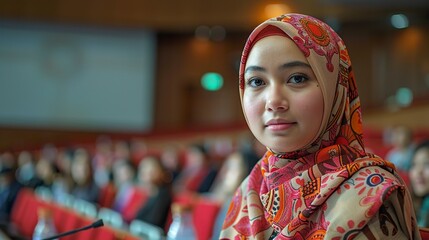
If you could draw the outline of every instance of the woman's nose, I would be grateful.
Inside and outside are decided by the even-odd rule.
[[[287,99],[287,95],[284,89],[283,89],[279,86],[272,86],[267,93],[266,108],[266,110],[275,112],[278,111],[285,111],[289,109],[289,103]]]

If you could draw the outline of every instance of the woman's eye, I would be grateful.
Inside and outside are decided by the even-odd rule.
[[[264,81],[262,79],[258,78],[252,78],[254,79],[250,79],[248,82],[248,85],[252,87],[257,87],[263,85],[264,85]]]
[[[304,82],[308,80],[309,79],[305,76],[301,75],[294,75],[296,76],[292,76],[288,81],[288,83],[297,84],[303,83]]]

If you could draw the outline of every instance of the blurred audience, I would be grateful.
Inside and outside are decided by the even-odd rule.
[[[40,152],[40,158],[43,158],[49,161],[54,162],[56,158],[58,151],[57,147],[52,143],[46,143],[42,148]]]
[[[409,174],[411,184],[413,193],[415,197],[415,208],[417,217],[418,225],[421,227],[429,227],[429,139],[422,142],[416,146]]]
[[[224,163],[220,171],[215,185],[211,194],[223,204],[217,216],[213,230],[212,239],[215,240],[219,239],[220,234],[225,217],[229,208],[232,197],[235,192],[242,182],[249,174],[253,168],[261,158],[263,153],[262,149],[264,149],[263,145],[259,143],[256,139],[250,138],[243,142],[240,149],[230,154]]]
[[[107,136],[100,136],[94,145],[93,152],[87,150],[92,146],[65,148],[58,148],[52,144],[46,144],[38,151],[20,151],[17,158],[10,152],[5,152],[0,155],[0,220],[7,220],[18,192],[23,187],[28,187],[34,189],[43,187],[51,190],[54,200],[61,202],[66,193],[78,198],[94,203],[99,207],[108,207],[120,213],[126,223],[130,223],[133,219],[138,219],[165,229],[170,212],[174,194],[184,194],[194,200],[208,197],[218,203],[223,207],[218,217],[223,219],[230,199],[237,187],[260,157],[255,142],[250,142],[246,145],[241,145],[239,151],[234,151],[232,140],[224,139],[217,139],[207,140],[206,144],[191,143],[180,148],[174,144],[167,144],[160,148],[149,148],[144,141],[133,139],[129,142],[125,140],[114,140]]]
[[[122,160],[130,161],[131,155],[131,147],[129,142],[125,140],[118,140],[114,142],[113,151],[113,162],[117,161]]]
[[[232,147],[232,141],[223,143],[213,140],[209,144],[191,143],[185,146],[184,150],[173,144],[164,145],[161,149],[149,149],[143,140],[113,140],[107,136],[101,136],[96,142],[93,154],[85,148],[70,149],[66,148],[57,148],[52,144],[45,144],[38,154],[25,151],[19,152],[17,160],[11,152],[5,152],[0,155],[0,220],[7,221],[14,201],[20,189],[24,186],[33,188],[44,187],[51,189],[55,200],[59,200],[62,193],[69,193],[78,198],[95,203],[100,207],[108,207],[120,213],[127,224],[135,218],[165,229],[175,194],[184,194],[192,200],[207,198],[219,203],[221,207],[213,227],[213,239],[217,239],[231,199],[237,188],[257,163],[266,149],[253,136],[242,139],[237,147]],[[390,141],[392,148],[387,157],[403,173],[409,169],[409,178],[415,198],[418,224],[423,227],[429,227],[429,140],[414,148],[412,132],[404,126],[398,126],[392,129]]]
[[[217,171],[211,164],[210,160],[207,155],[207,150],[203,145],[199,144],[195,144],[190,146],[186,149],[186,161],[184,167],[181,172],[177,177],[174,183],[174,191],[177,192],[207,192],[210,188],[213,182],[216,175]]]
[[[26,151],[21,151],[18,156],[18,168],[16,172],[16,177],[19,182],[25,186],[29,186],[31,185],[31,181],[35,178],[35,174],[36,170],[34,158],[30,152]]]
[[[130,146],[130,158],[133,165],[138,166],[139,162],[148,154],[148,148],[144,140],[135,138],[131,139],[129,144]]]
[[[62,199],[63,195],[60,194],[63,193],[70,193],[73,186],[74,185],[71,173],[71,167],[73,158],[73,154],[74,150],[72,149],[64,148],[66,149],[59,149],[58,152],[56,163],[57,168],[59,172],[59,173],[56,177],[55,182],[58,187],[55,189],[59,190],[62,189],[62,191],[60,192],[56,192],[55,195],[57,199]]]
[[[53,190],[53,186],[55,181],[56,176],[58,173],[58,169],[54,164],[53,162],[47,159],[42,157],[37,161],[36,166],[36,174],[32,184],[31,184],[33,188],[43,187],[48,189]]]
[[[95,182],[93,178],[93,169],[91,163],[90,156],[87,150],[79,148],[75,150],[72,162],[71,169],[71,174],[74,184],[72,189],[71,194],[80,199],[82,199],[90,202],[97,203],[99,192],[99,188]]]
[[[120,160],[115,162],[113,166],[113,179],[114,185],[117,190],[115,199],[114,200],[112,208],[116,211],[120,212],[122,215],[124,208],[130,199],[132,192],[133,194],[133,189],[135,185],[136,174],[135,168],[129,160]]]
[[[113,154],[113,142],[111,138],[107,136],[101,135],[96,141],[95,151],[94,155],[92,159],[92,166],[94,170],[93,177],[94,175],[94,180],[98,187],[102,187],[109,183],[112,174]]]
[[[140,208],[137,213],[136,218],[164,229],[170,210],[170,208],[173,198],[171,186],[171,176],[162,163],[161,160],[153,156],[148,156],[141,161],[138,170],[138,176],[140,183],[145,188],[149,195],[148,200]]]
[[[171,175],[172,181],[175,181],[177,177],[180,173],[182,168],[182,163],[180,157],[179,149],[176,146],[170,145],[163,147],[160,158],[163,164]]]
[[[413,139],[413,135],[411,129],[403,125],[399,125],[392,128],[390,134],[390,142],[393,148],[386,154],[386,159],[395,164],[398,170],[407,172],[411,166],[412,157],[414,149]]]
[[[11,212],[17,196],[22,186],[15,178],[15,170],[12,166],[2,159],[0,159],[0,223],[6,223],[9,221]]]
[[[11,168],[15,170],[16,170],[18,166],[17,162],[13,153],[9,152],[3,152],[0,156],[0,164],[4,164],[3,165]]]
[[[246,176],[248,172],[245,157],[243,153],[244,152],[236,151],[229,155],[223,164],[215,181],[210,191],[206,195],[222,203],[229,200],[229,199]]]

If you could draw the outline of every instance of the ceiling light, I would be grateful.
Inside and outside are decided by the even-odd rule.
[[[267,4],[265,8],[265,13],[268,18],[276,17],[287,13],[290,13],[291,11],[289,6],[285,4]]]
[[[222,88],[223,84],[223,78],[221,74],[214,72],[208,72],[203,75],[201,79],[201,84],[204,89],[210,91],[216,91]]]
[[[408,17],[403,14],[393,14],[390,19],[391,21],[392,26],[398,29],[400,29],[407,28],[409,25]]]
[[[413,93],[409,88],[401,87],[403,88],[399,88],[396,93],[396,101],[400,106],[405,107],[410,106],[413,100]]]

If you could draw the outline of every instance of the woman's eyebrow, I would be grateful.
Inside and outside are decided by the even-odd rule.
[[[294,67],[304,67],[311,68],[311,66],[307,63],[300,61],[293,61],[281,65],[280,68],[282,69]],[[252,71],[266,72],[266,69],[262,67],[258,66],[249,66],[245,69],[245,73]]]
[[[265,68],[258,66],[249,66],[245,69],[245,73],[249,72],[250,71],[256,71],[265,72],[266,70]]]
[[[311,66],[307,63],[299,61],[292,61],[294,62],[289,62],[284,64],[280,66],[280,68],[284,68],[299,67],[304,67],[311,68]]]
[[[304,67],[311,68],[311,66],[307,63],[300,61],[291,61],[293,62],[289,62],[284,64],[279,67],[283,69],[285,68],[298,67]]]

